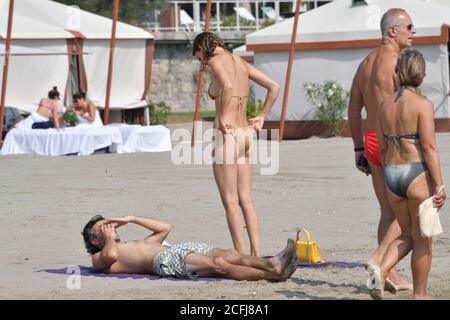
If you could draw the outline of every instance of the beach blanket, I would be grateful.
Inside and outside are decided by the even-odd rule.
[[[83,266],[79,266],[79,275],[82,276],[105,278],[126,279],[137,279],[158,280],[165,279],[173,281],[195,281],[216,282],[220,281],[229,280],[224,278],[199,278],[196,280],[187,280],[170,277],[162,277],[154,275],[128,274],[110,274],[98,273],[93,267]],[[315,269],[332,267],[341,268],[364,268],[365,265],[362,263],[346,262],[333,262],[315,263],[305,263],[301,262],[297,265],[299,269],[306,268],[313,268]],[[44,272],[52,274],[63,275],[69,276],[73,273],[73,269],[64,268],[60,269],[44,269],[37,272]]]

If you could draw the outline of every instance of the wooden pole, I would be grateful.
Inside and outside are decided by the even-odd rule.
[[[12,30],[14,7],[14,0],[10,0],[9,5],[9,10],[7,31],[7,35],[5,47],[5,57],[3,71],[2,87],[0,105],[0,147],[3,142],[3,131],[5,111],[5,105],[7,84],[10,56],[10,51],[12,34]]]
[[[192,133],[192,137],[191,146],[193,147],[195,146],[196,136],[197,122],[199,121],[200,111],[200,105],[203,88],[204,76],[204,71],[202,67],[200,67],[199,78],[196,100],[196,104],[194,116],[194,120]],[[209,29],[211,13],[212,0],[208,0],[207,4],[206,13],[205,23],[205,27],[204,31],[207,32]]]
[[[104,124],[107,125],[109,124],[110,102],[112,83],[113,69],[114,57],[114,53],[116,45],[116,36],[117,24],[119,8],[119,0],[114,0],[113,11],[113,22],[111,40],[109,63],[107,83],[106,97],[104,113]]]
[[[283,141],[285,126],[285,120],[288,100],[292,70],[293,58],[294,58],[296,41],[297,35],[297,31],[301,2],[301,0],[297,0],[296,4],[296,8],[292,35],[290,49],[288,64],[286,79],[284,90],[284,94],[282,107],[282,111],[280,121],[280,125],[279,142],[282,143]]]

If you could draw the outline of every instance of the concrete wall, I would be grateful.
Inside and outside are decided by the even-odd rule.
[[[184,32],[165,32],[158,34],[155,43],[155,50],[152,74],[152,80],[150,92],[150,99],[156,103],[164,101],[170,106],[173,112],[194,111],[200,64],[192,55],[192,43],[196,34]],[[234,32],[232,33],[221,33],[220,35],[225,41],[228,49],[230,50],[244,43],[244,34]],[[205,82],[201,102],[201,110],[214,110],[214,102],[210,100],[207,94],[207,88],[209,84],[209,75],[207,71],[205,74]]]

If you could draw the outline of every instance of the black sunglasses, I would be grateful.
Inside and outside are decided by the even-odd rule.
[[[393,27],[406,27],[407,30],[410,31],[414,28],[414,24],[410,24],[405,26],[401,25],[397,25]]]

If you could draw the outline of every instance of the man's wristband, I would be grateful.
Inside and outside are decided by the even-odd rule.
[[[355,147],[354,150],[356,152],[361,152],[365,151],[365,147],[361,146],[359,147]]]

